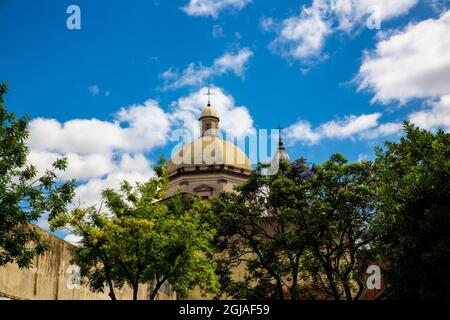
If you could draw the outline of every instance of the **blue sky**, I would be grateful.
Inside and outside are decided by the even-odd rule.
[[[373,148],[384,141],[398,139],[400,122],[409,119],[426,129],[450,128],[450,86],[449,1],[401,0],[343,0],[285,1],[239,0],[120,1],[116,0],[44,0],[38,1],[0,0],[0,80],[8,81],[10,90],[6,100],[8,108],[19,115],[28,114],[33,120],[31,148],[37,163],[44,165],[55,155],[71,155],[77,166],[71,174],[87,184],[108,180],[108,175],[131,178],[148,175],[145,166],[157,160],[160,153],[169,156],[174,144],[164,137],[171,130],[186,126],[186,119],[194,119],[205,101],[201,94],[208,82],[217,91],[212,101],[223,114],[236,118],[223,124],[241,135],[252,130],[274,128],[281,122],[291,158],[305,156],[310,162],[321,162],[334,152],[342,152],[352,161],[373,157]],[[68,30],[66,9],[73,3],[81,8],[81,30]],[[366,27],[372,17],[381,21],[381,29]],[[123,142],[112,141],[117,133],[117,139],[136,139]],[[150,132],[143,133],[147,120]],[[132,173],[130,167],[142,168]],[[105,167],[98,172],[96,165]],[[67,121],[74,126],[66,128]]]

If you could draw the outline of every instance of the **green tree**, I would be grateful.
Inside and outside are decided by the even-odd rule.
[[[450,135],[440,130],[435,133],[420,129],[408,123],[404,123],[405,135],[398,143],[386,142],[384,148],[377,148],[376,168],[381,181],[380,197],[381,202],[373,228],[378,234],[377,245],[384,268],[384,274],[387,287],[385,291],[388,298],[401,299],[450,299],[450,276],[448,272],[450,261]]]
[[[217,240],[219,273],[222,286],[222,293],[237,298],[256,298],[293,299],[329,297],[336,299],[358,299],[362,293],[365,267],[370,257],[367,245],[372,239],[368,227],[374,214],[374,205],[376,188],[370,162],[348,164],[346,159],[337,153],[321,166],[316,165],[308,166],[304,158],[292,163],[281,162],[279,171],[275,175],[265,176],[262,173],[263,166],[259,165],[247,182],[237,188],[236,194],[224,193],[214,200],[214,210],[219,232]],[[231,273],[238,265],[245,266],[246,275],[237,281]]]
[[[117,271],[111,256],[107,250],[109,244],[112,240],[107,232],[107,226],[111,223],[109,217],[103,214],[93,206],[85,209],[78,208],[66,214],[56,216],[50,223],[53,230],[65,227],[71,232],[81,237],[80,243],[72,249],[72,256],[73,262],[79,266],[84,277],[83,279],[89,286],[93,292],[103,292],[106,285],[109,290],[108,294],[112,300],[116,300],[116,297],[114,288],[123,286],[123,281],[116,278]]]
[[[60,215],[52,221],[52,228],[67,226],[82,238],[80,245],[73,249],[74,262],[80,266],[82,273],[92,290],[103,292],[105,286],[109,288],[110,299],[116,299],[114,288],[119,288],[127,283],[133,290],[133,299],[137,299],[140,284],[150,283],[152,288],[149,298],[153,300],[163,284],[167,282],[179,295],[184,295],[197,284],[206,291],[214,292],[217,287],[214,265],[208,257],[215,231],[204,219],[209,215],[210,207],[209,202],[193,198],[187,201],[191,208],[186,210],[185,199],[181,195],[162,201],[167,181],[163,164],[156,168],[157,176],[144,183],[138,183],[134,186],[124,181],[119,192],[108,188],[103,193],[104,202],[109,211],[108,213],[92,208],[75,210],[70,214]]]
[[[26,143],[29,135],[28,128],[28,117],[17,119],[13,113],[9,113],[5,107],[4,98],[7,92],[7,86],[4,82],[0,87],[0,266],[10,263],[17,263],[20,268],[30,267],[35,255],[43,253],[50,244],[42,240],[39,231],[29,223],[37,220],[46,212],[51,217],[57,214],[66,212],[66,207],[71,201],[74,195],[75,182],[57,183],[57,170],[64,170],[67,165],[65,158],[54,162],[51,170],[47,170],[43,175],[38,177],[38,173],[35,166],[27,164],[27,158],[29,151]]]
[[[288,164],[282,162],[278,175],[266,176],[261,173],[266,167],[260,164],[251,175],[248,181],[237,187],[237,193],[224,193],[214,200],[214,210],[219,232],[217,240],[218,258],[218,272],[220,276],[222,287],[222,294],[241,299],[285,299],[285,291],[289,291],[291,298],[299,298],[301,291],[299,280],[302,271],[301,260],[305,253],[307,242],[307,237],[304,226],[301,221],[306,212],[303,207],[297,204],[304,203],[306,194],[301,186],[295,185],[294,181],[285,176],[281,170],[286,170]],[[232,273],[235,269],[244,266],[246,270],[246,275],[240,279],[235,279]]]
[[[335,154],[321,166],[316,166],[314,171],[309,180],[309,193],[308,204],[310,212],[305,223],[310,239],[310,246],[313,259],[308,260],[313,283],[322,293],[335,299],[358,300],[364,291],[365,272],[369,264],[374,261],[370,245],[373,241],[374,236],[369,227],[374,218],[377,201],[378,182],[371,162],[365,162],[349,163],[341,154]]]

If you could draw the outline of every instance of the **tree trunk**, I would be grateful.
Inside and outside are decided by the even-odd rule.
[[[360,299],[361,296],[364,290],[364,284],[360,281],[358,281],[358,284],[359,288],[357,293],[354,299],[355,301]]]
[[[108,294],[112,301],[113,299],[113,301],[117,300],[113,289],[112,290],[110,285],[110,290],[109,294]]]
[[[340,300],[340,296],[338,291],[333,277],[333,273],[331,267],[327,266],[325,266],[326,273],[329,285],[332,292],[335,300]]]
[[[281,280],[278,278],[276,279],[277,283],[277,287],[279,292],[279,296],[280,300],[284,300],[283,286]]]
[[[290,299],[293,300],[297,300],[298,282],[298,275],[296,274],[294,274],[292,282],[292,285],[290,291]]]
[[[151,300],[155,300],[157,294],[162,285],[165,281],[166,280],[158,282],[157,283],[151,294],[150,299]]]
[[[352,294],[347,281],[346,280],[343,284],[346,297],[347,301],[352,301],[353,299]]]
[[[139,284],[134,284],[133,287],[133,300],[137,300],[138,296],[138,294]]]
[[[102,261],[104,266],[106,278],[108,284],[109,290],[109,296],[111,299],[112,300],[117,300],[116,297],[114,290],[114,287],[111,278],[111,272],[109,266],[109,265],[107,262],[106,256],[103,252],[103,257]]]
[[[298,278],[299,268],[300,254],[297,254],[294,265],[293,264],[292,271],[292,284],[290,292],[291,292],[291,296],[290,299],[292,300],[296,300],[299,298],[298,295],[298,286],[299,276]]]

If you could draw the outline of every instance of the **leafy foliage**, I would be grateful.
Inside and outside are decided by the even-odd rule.
[[[450,261],[450,134],[440,131],[433,133],[419,129],[408,123],[404,123],[406,134],[399,143],[387,142],[384,149],[378,147],[376,160],[377,174],[381,179],[380,205],[373,228],[378,235],[377,247],[379,251],[380,259],[384,263],[387,286],[386,294],[388,298],[403,299],[450,299],[450,277],[448,270]]]
[[[237,188],[237,194],[223,194],[214,201],[214,210],[219,228],[218,247],[221,254],[218,261],[222,287],[222,293],[237,298],[260,298],[284,299],[288,296],[292,299],[330,297],[337,299],[344,297],[350,300],[359,298],[363,288],[362,284],[364,269],[370,256],[366,246],[372,237],[367,227],[373,218],[376,187],[376,182],[369,162],[349,164],[343,156],[336,154],[321,166],[315,165],[309,167],[303,158],[291,164],[282,161],[278,173],[272,176],[265,176],[261,173],[265,166],[259,165],[247,182]],[[245,266],[245,278],[240,280],[234,279],[232,268]]]
[[[149,299],[154,299],[161,286],[168,282],[177,293],[184,295],[197,284],[205,290],[213,292],[217,289],[213,263],[207,257],[211,250],[211,242],[215,232],[205,219],[209,214],[210,206],[208,202],[193,198],[188,200],[191,210],[186,210],[185,199],[181,195],[162,201],[167,181],[163,163],[156,168],[157,176],[144,183],[138,183],[134,186],[124,181],[119,192],[110,189],[103,191],[103,197],[109,213],[93,208],[75,210],[69,214],[60,215],[52,221],[52,228],[67,226],[76,234],[82,237],[80,245],[74,249],[74,262],[79,265],[92,290],[103,292],[105,285],[109,287],[109,294],[112,299],[117,299],[113,288],[121,288],[125,283],[133,288],[133,298],[137,299],[139,284],[152,283],[152,288]]]
[[[14,114],[7,112],[4,101],[4,96],[7,92],[7,86],[4,82],[0,87],[0,266],[15,262],[21,268],[30,267],[35,255],[43,253],[50,244],[42,240],[37,229],[28,224],[40,218],[42,214],[48,213],[50,217],[66,212],[66,205],[71,202],[74,195],[75,182],[57,183],[57,170],[64,170],[67,165],[66,159],[60,159],[54,162],[51,170],[47,170],[43,175],[38,177],[36,166],[26,164],[29,151],[26,142],[29,134],[27,126],[28,117],[17,119]]]
[[[346,159],[340,154],[335,154],[321,166],[317,166],[316,171],[310,181],[310,213],[309,218],[306,222],[311,241],[311,247],[313,258],[310,262],[310,269],[314,284],[325,294],[337,300],[343,296],[348,300],[359,299],[364,289],[365,272],[369,262],[374,261],[369,246],[374,236],[368,228],[374,217],[377,200],[377,180],[370,162],[347,163]]]

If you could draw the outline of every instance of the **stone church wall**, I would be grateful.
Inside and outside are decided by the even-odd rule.
[[[74,246],[69,243],[58,238],[47,232],[42,229],[43,237],[51,240],[52,244],[51,248],[44,254],[35,258],[33,262],[33,266],[29,269],[21,269],[15,264],[9,264],[0,268],[0,296],[13,299],[28,300],[110,300],[107,289],[104,293],[93,293],[85,285],[78,289],[74,288],[70,285],[71,267],[71,256],[70,249]],[[130,287],[125,287],[120,290],[116,289],[115,292],[118,300],[132,300],[132,291]],[[158,293],[158,299],[163,300],[175,299],[175,295],[166,287]],[[140,285],[138,300],[145,300],[149,298],[149,285]]]

